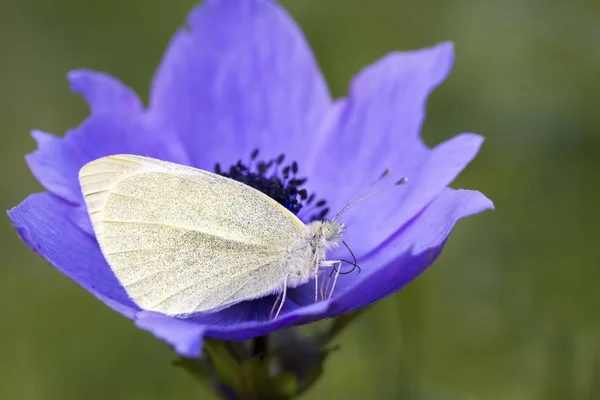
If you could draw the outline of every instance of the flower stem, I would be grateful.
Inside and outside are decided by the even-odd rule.
[[[252,344],[252,358],[263,358],[267,355],[268,349],[268,335],[260,336],[253,339]]]

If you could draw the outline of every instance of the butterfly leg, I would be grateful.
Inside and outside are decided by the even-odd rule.
[[[323,279],[321,281],[321,285],[320,289],[321,299],[324,300],[325,298],[324,285],[326,281],[324,276]],[[328,279],[327,282],[329,281]]]
[[[281,292],[279,292],[277,297],[274,303],[270,313],[269,316],[269,320],[272,320],[273,318],[273,314],[278,303],[281,297]]]
[[[328,277],[326,282],[325,289],[321,291],[322,300],[326,300],[327,298],[327,293],[328,293],[332,275],[331,272]]]
[[[319,269],[319,264],[317,263],[315,263],[315,268],[314,272],[315,276],[315,302],[319,301],[318,300],[318,287]]]
[[[337,281],[337,279],[340,273],[342,262],[341,260],[329,260],[320,262],[320,267],[327,267],[331,266],[333,267],[337,266],[336,271],[335,277],[333,281],[333,285],[330,292],[329,287],[333,273],[333,271],[330,272],[324,291],[322,286],[321,289],[321,294],[322,300],[326,300],[327,298],[331,298],[332,293]]]
[[[337,266],[337,270],[335,276],[331,290],[329,294],[329,299],[332,297],[337,281],[338,278],[341,270],[342,261],[339,261]]]
[[[328,289],[331,276],[328,277],[326,286],[324,287],[325,282],[325,278],[324,276],[321,282],[320,292],[321,296],[321,300],[325,300],[326,296],[327,289]],[[317,266],[317,271],[319,267],[320,268],[334,265],[335,263],[336,262],[326,261],[321,261]],[[317,294],[315,294],[315,295],[317,299]]]
[[[280,305],[274,318],[275,319],[277,319],[278,316],[281,311],[286,299],[287,283],[287,274],[286,277],[284,279],[284,285],[282,297]]]

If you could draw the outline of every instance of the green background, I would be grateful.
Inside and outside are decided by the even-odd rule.
[[[480,132],[487,138],[481,152],[452,186],[479,189],[493,199],[497,209],[460,222],[435,265],[403,291],[376,305],[340,338],[341,349],[327,363],[324,377],[305,398],[452,399],[600,399],[600,340],[598,240],[600,194],[598,173],[600,165],[600,2],[531,0],[427,0],[415,1],[367,0],[290,0],[283,3],[305,31],[335,96],[344,96],[348,82],[359,69],[390,51],[428,46],[447,39],[456,42],[456,65],[449,79],[431,97],[423,137],[431,146],[462,131]],[[41,188],[26,167],[23,156],[36,147],[28,132],[34,127],[59,134],[78,124],[89,113],[82,99],[70,92],[64,75],[71,69],[85,67],[112,73],[147,98],[149,81],[171,36],[194,4],[194,0],[1,0],[0,5],[0,123],[1,207],[7,210]],[[37,257],[20,242],[6,218],[1,226],[0,311],[0,399],[194,399],[209,398],[186,373],[171,366],[172,352],[165,344],[133,326]]]

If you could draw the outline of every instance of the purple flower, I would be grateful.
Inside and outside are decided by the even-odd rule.
[[[477,191],[453,190],[447,186],[476,155],[483,139],[472,133],[461,134],[429,150],[419,137],[428,94],[447,77],[453,62],[453,44],[444,43],[422,50],[392,53],[364,69],[351,81],[348,97],[333,101],[314,58],[299,28],[280,6],[269,0],[207,0],[190,13],[187,28],[177,31],[152,82],[149,106],[145,108],[134,92],[109,75],[81,69],[67,74],[73,90],[88,100],[92,115],[62,139],[40,131],[32,132],[39,149],[26,157],[29,168],[48,191],[32,195],[8,213],[21,238],[39,255],[113,309],[170,344],[183,356],[199,355],[203,337],[242,341],[287,326],[307,323],[364,307],[402,288],[436,259],[457,219],[494,207],[489,199]],[[348,228],[344,238],[358,258],[363,273],[341,276],[332,299],[314,303],[314,287],[309,284],[289,291],[282,314],[275,320],[268,320],[275,296],[244,302],[215,313],[180,319],[141,310],[130,300],[104,260],[91,229],[77,178],[79,169],[88,161],[111,154],[126,153],[141,154],[213,171],[216,162],[225,168],[247,158],[256,147],[264,157],[273,158],[284,152],[287,160],[297,160],[302,175],[307,177],[306,187],[328,201],[329,209],[336,212],[387,168],[410,179],[406,185],[387,191],[352,209],[343,216]]]

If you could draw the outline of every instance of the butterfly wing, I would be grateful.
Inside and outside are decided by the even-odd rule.
[[[296,216],[264,194],[248,186],[227,178],[201,170],[146,157],[131,155],[115,155],[98,159],[87,164],[81,169],[79,177],[87,208],[101,249],[109,265],[129,295],[141,308],[171,315],[184,315],[196,312],[215,311],[244,300],[260,297],[282,288],[282,282],[285,276],[282,261],[288,250],[293,249],[301,237],[304,226]]]

